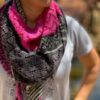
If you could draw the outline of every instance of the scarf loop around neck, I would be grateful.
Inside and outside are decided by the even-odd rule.
[[[34,28],[29,28],[26,24],[22,17],[21,16],[18,12],[16,6],[16,5],[13,1],[12,7],[11,5],[8,12],[9,18],[17,33],[20,39],[21,44],[26,50],[31,51],[36,50],[38,48],[42,37],[50,35],[53,35],[56,31],[59,26],[60,22],[59,24],[58,14],[62,15],[60,14],[62,14],[56,3],[57,2],[52,1],[49,7],[45,8],[45,9],[41,15],[37,18],[35,23],[36,23]]]

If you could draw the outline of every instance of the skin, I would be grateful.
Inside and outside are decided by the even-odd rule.
[[[33,28],[35,23],[36,18],[42,13],[44,9],[50,5],[51,1],[52,0],[20,0],[25,14],[27,19],[27,24],[30,25],[28,26]]]
[[[38,8],[43,7],[48,7],[50,4],[51,0],[20,0],[25,2],[36,7],[40,7]]]
[[[95,49],[93,48],[89,53],[83,56],[79,57],[80,61],[83,63],[85,71],[83,79],[81,86],[74,99],[75,100],[87,100],[88,96],[89,96],[90,92],[92,89],[94,85],[99,72],[99,68],[100,62],[98,55]],[[44,9],[50,5],[51,1],[52,0],[21,0],[21,3],[25,13],[27,20],[27,24],[31,27],[33,27],[35,23],[35,19],[42,13]]]

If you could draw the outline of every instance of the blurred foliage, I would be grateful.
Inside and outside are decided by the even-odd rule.
[[[73,58],[72,63],[71,75],[71,79],[78,79],[82,76],[83,70],[83,66],[77,58]]]
[[[83,72],[81,65],[80,67],[76,67],[74,66],[71,71],[71,79],[75,79],[80,78]]]
[[[72,62],[72,66],[71,73],[70,78],[71,76],[70,81],[70,90],[71,88],[70,92],[71,90],[70,95],[71,93],[71,98],[73,98],[77,92],[79,88],[81,79],[82,77],[83,70],[83,66],[77,58],[74,58]]]

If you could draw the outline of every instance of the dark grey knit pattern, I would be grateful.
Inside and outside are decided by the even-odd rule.
[[[17,34],[8,17],[7,16],[7,9],[9,8],[5,8],[1,16],[4,16],[2,17],[1,32],[1,40],[4,50],[5,53],[11,64],[13,71],[15,79],[18,81],[31,83],[36,82],[41,82],[45,80],[49,77],[53,77],[52,76],[56,71],[58,67],[64,52],[64,49],[67,41],[63,39],[68,36],[66,36],[67,31],[66,22],[64,18],[64,16],[59,16],[60,23],[61,23],[59,27],[54,35],[43,37],[41,40],[39,49],[37,51],[29,52],[27,51],[21,46],[18,35]]]

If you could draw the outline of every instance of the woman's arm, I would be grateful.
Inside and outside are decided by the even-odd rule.
[[[99,69],[100,65],[100,60],[98,55],[95,49],[93,48],[89,53],[83,56],[79,57],[80,60],[84,66],[85,71],[84,72],[82,83],[80,88],[74,99],[75,100],[87,100],[88,97],[96,81],[98,74],[100,71]]]

